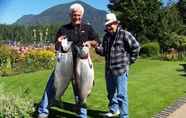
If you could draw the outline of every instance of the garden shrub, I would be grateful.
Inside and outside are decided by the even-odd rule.
[[[161,57],[161,59],[166,60],[185,60],[186,50],[186,36],[180,35],[179,36],[178,34],[174,32],[168,35],[170,37],[168,41],[170,42],[167,44],[170,44],[166,46],[165,44],[164,48],[164,51]]]
[[[27,66],[32,68],[36,70],[41,69],[49,69],[53,67],[55,62],[55,53],[53,51],[42,49],[38,49],[36,50],[32,50],[29,52],[27,54],[25,58],[26,58],[26,64]]]
[[[26,72],[30,72],[37,71],[43,69],[49,69],[53,67],[55,63],[55,55],[54,50],[50,49],[46,49],[42,48],[39,49],[35,48],[31,48],[24,52],[25,51],[20,51],[18,46],[18,50],[15,48],[10,47],[9,45],[5,45],[1,44],[0,47],[0,76],[4,76],[16,74]]]
[[[140,54],[142,57],[158,57],[160,54],[160,48],[159,43],[155,42],[150,42],[152,43],[147,43],[143,45],[141,49]]]
[[[6,93],[6,95],[2,90],[3,87],[1,85],[0,96],[0,118],[32,118],[32,116],[35,110],[34,105],[34,101],[31,99],[27,97],[11,95]]]
[[[0,97],[0,117],[3,118],[31,118],[31,116],[34,111],[34,104],[30,99],[22,98],[18,97],[20,96],[13,96],[1,94]]]
[[[14,59],[15,61],[15,57],[14,54],[15,54],[11,48],[9,46],[5,45],[0,45],[0,75],[5,76],[3,75],[7,75],[7,74],[12,72],[12,63]]]
[[[161,54],[161,59],[171,61],[179,59],[178,58],[178,51],[175,49],[173,48],[168,49],[166,52],[165,52]]]
[[[56,62],[55,59],[55,49],[51,47],[52,48],[35,48],[33,47],[29,48],[25,51],[21,51],[20,49],[25,47],[11,47],[7,45],[0,45],[0,76],[5,76],[17,74],[26,72],[30,72],[37,71],[43,69],[49,69],[53,68]],[[103,62],[104,58],[96,54],[94,49],[92,48],[90,51],[93,62]]]

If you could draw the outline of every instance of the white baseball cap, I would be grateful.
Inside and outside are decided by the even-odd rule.
[[[115,14],[113,13],[110,13],[106,14],[106,20],[105,25],[107,25],[114,22],[118,22],[118,21]]]

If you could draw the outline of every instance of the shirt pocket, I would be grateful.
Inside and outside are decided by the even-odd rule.
[[[116,41],[114,45],[114,47],[117,52],[124,53],[125,51],[124,47],[124,43],[121,41]]]
[[[89,39],[88,38],[88,32],[85,30],[81,30],[80,33],[80,35],[81,41],[82,39],[85,43],[87,40],[91,40]]]

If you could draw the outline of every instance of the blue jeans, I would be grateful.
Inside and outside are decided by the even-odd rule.
[[[54,79],[54,70],[51,74],[47,83],[47,86],[46,87],[42,98],[38,109],[39,116],[48,116],[49,112],[48,108],[51,103],[52,105],[52,103],[55,99],[55,94]]]
[[[38,111],[39,116],[44,116],[44,117],[48,116],[49,112],[49,110],[48,110],[50,106],[51,105],[52,105],[55,100],[55,93],[56,93],[54,85],[54,77],[55,79],[54,72],[55,74],[54,70],[51,74],[47,83],[47,85],[45,89],[44,93],[39,106]],[[79,117],[82,118],[87,118],[87,109],[83,107],[80,107]],[[75,93],[77,91],[73,90],[74,91],[74,95],[78,95]],[[74,90],[74,87],[73,88]]]
[[[120,112],[120,118],[128,118],[128,88],[127,90],[128,82],[128,73],[126,72],[120,75],[113,75],[109,70],[106,74],[106,84],[108,96],[107,95],[109,102],[109,111],[113,113],[119,110]]]

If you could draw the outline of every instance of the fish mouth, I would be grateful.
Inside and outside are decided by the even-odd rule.
[[[88,54],[84,55],[82,55],[81,54],[80,59],[88,59]]]
[[[69,51],[69,49],[62,49],[62,51],[60,52],[64,53],[68,53]]]

